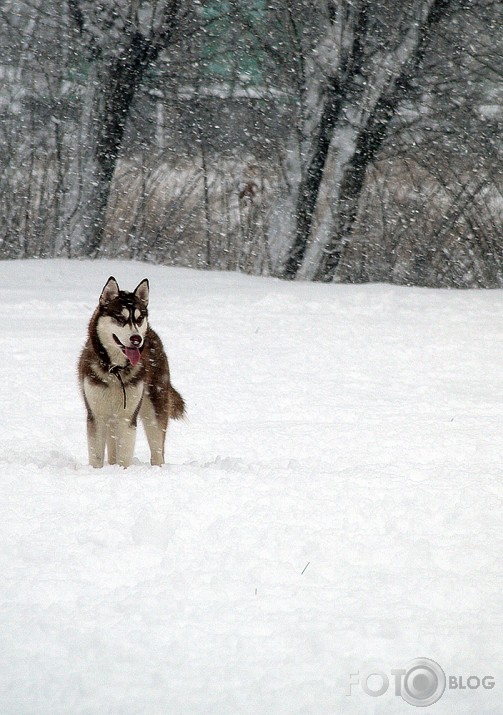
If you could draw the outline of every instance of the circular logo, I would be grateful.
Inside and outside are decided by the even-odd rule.
[[[413,660],[407,665],[401,689],[401,695],[404,701],[412,705],[420,707],[425,707],[431,705],[439,700],[444,692],[446,685],[446,678],[444,672],[438,663],[428,658],[421,657]]]

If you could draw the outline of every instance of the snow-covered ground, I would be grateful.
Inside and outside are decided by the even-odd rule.
[[[501,715],[503,704],[502,498],[503,494],[503,291],[451,292],[382,286],[316,285],[118,262],[29,261],[0,263],[0,300],[2,343],[0,478],[0,711],[2,715],[356,715],[418,712],[394,693],[394,681],[381,697],[371,697],[357,684],[347,695],[351,674],[402,668],[419,655],[436,660],[448,676],[494,676],[495,688],[448,689],[431,710],[436,715]],[[190,422],[170,426],[166,468],[150,468],[144,434],[138,438],[135,465],[126,471],[114,466],[95,471],[87,466],[84,413],[76,382],[75,365],[98,294],[111,273],[130,291],[144,277],[151,279],[151,324],[163,338],[170,358],[173,382],[188,402]],[[375,674],[366,685],[377,689]]]

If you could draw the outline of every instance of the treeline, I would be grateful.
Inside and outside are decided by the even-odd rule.
[[[503,282],[501,137],[503,59],[499,3],[488,0],[273,0],[105,0],[7,0],[0,10],[0,143],[3,159],[0,170],[0,258],[116,256],[173,264],[324,281],[380,281],[429,286],[500,286]]]

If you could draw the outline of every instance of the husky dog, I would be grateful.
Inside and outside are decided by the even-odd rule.
[[[152,465],[162,465],[164,461],[164,445],[169,418],[178,419],[184,417],[185,407],[184,400],[171,384],[168,363],[160,338],[148,325],[149,282],[145,278],[132,293],[121,290],[115,278],[110,277],[103,289],[96,309],[89,323],[87,340],[80,357],[78,369],[80,386],[87,411],[87,430],[89,461],[92,466],[98,468],[103,466],[106,445],[109,463],[127,467],[132,463],[136,434],[137,417],[142,419],[150,448]]]

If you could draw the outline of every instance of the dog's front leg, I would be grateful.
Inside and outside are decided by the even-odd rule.
[[[95,468],[99,468],[103,467],[104,461],[105,446],[106,440],[107,425],[105,421],[101,419],[97,419],[88,415],[87,424],[88,452],[90,465]]]
[[[109,425],[106,438],[107,450],[108,463],[111,465],[115,465],[117,462],[117,431],[116,422],[112,420]]]
[[[121,466],[126,468],[132,464],[136,437],[136,424],[132,424],[130,419],[125,418],[119,420],[117,424],[116,438],[117,458],[117,463]]]

